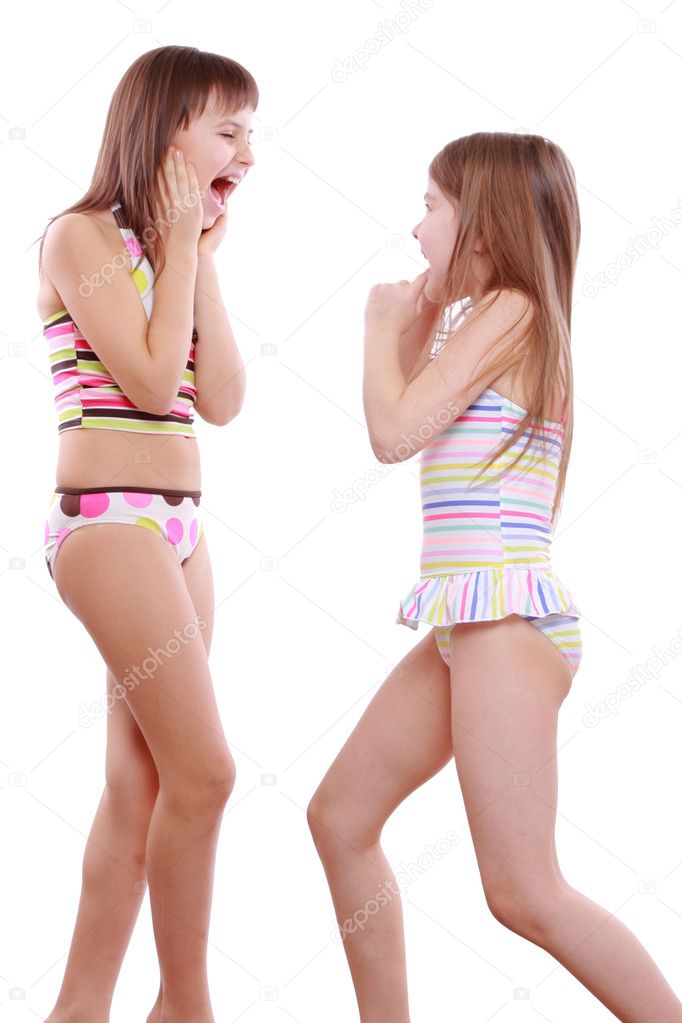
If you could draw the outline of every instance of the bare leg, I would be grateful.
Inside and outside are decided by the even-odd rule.
[[[82,875],[83,881],[77,917],[62,985],[54,1008],[45,1023],[64,1023],[77,1020],[104,1023],[108,1020],[115,985],[146,888],[145,850],[149,820],[158,790],[158,776],[150,753],[125,701],[112,698],[114,679],[107,669],[107,690],[110,697],[107,727],[106,785],[95,816],[84,854]]]
[[[159,792],[149,823],[146,856],[153,924],[160,964],[163,993],[159,1023],[213,1023],[206,969],[206,953],[216,849],[222,813],[233,784],[234,768],[218,715],[201,629],[197,627],[195,610],[176,557],[165,542],[140,528],[111,524],[80,528],[65,539],[56,562],[55,581],[63,600],[87,628],[115,678],[125,684],[125,700],[152,754],[159,779]]]
[[[495,622],[469,623],[455,627],[451,638],[452,680],[452,746],[486,897],[492,913],[507,927],[548,951],[623,1023],[682,1023],[682,1003],[640,942],[620,920],[570,886],[560,872],[554,841],[557,793],[556,739],[558,711],[571,685],[570,673],[561,654],[547,637],[517,615]]]
[[[452,757],[450,726],[450,686],[448,670],[438,652],[433,635],[430,631],[394,669],[380,688],[329,769],[310,802],[307,819],[326,874],[356,994],[362,1023],[409,1023],[409,1014],[401,899],[392,872],[379,843],[384,822],[408,795],[443,768]],[[362,912],[382,888],[394,894],[373,916]]]
[[[210,653],[213,632],[214,610],[214,592],[212,571],[205,534],[190,557],[183,562],[181,566],[187,588],[197,615],[206,623],[201,633],[207,657]],[[164,999],[163,981],[161,980],[156,1001],[147,1018],[146,1023],[160,1023],[162,1016],[162,1007]]]

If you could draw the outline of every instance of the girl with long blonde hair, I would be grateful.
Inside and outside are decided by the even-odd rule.
[[[413,281],[372,287],[365,311],[364,405],[372,450],[383,463],[405,461],[419,452],[423,535],[419,578],[400,601],[397,622],[416,629],[420,621],[433,626],[384,681],[319,785],[308,807],[309,824],[327,876],[363,1023],[410,1023],[401,900],[379,840],[384,824],[399,804],[454,758],[487,904],[499,922],[549,952],[620,1020],[631,1023],[682,1023],[682,1003],[641,944],[619,919],[572,887],[561,873],[555,846],[558,712],[581,662],[580,611],[567,587],[552,570],[551,540],[561,501],[572,438],[571,298],[580,234],[574,170],[559,146],[538,135],[483,131],[448,143],[430,163],[425,216],[413,232],[431,266]]]

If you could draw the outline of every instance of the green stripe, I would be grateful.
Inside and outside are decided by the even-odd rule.
[[[53,321],[63,315],[63,313],[68,312],[67,308],[63,308],[42,322],[45,325],[49,325]]]
[[[160,423],[149,421],[139,421],[117,418],[83,417],[82,425],[85,427],[111,429],[124,429],[131,432],[180,433],[185,431],[186,427],[180,424],[166,422]],[[187,424],[190,430],[192,424]],[[122,423],[126,423],[123,428]]]

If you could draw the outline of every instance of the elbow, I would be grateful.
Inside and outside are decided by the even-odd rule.
[[[145,402],[144,412],[145,411],[155,415],[164,416],[168,415],[171,411],[175,402],[175,395],[170,402],[168,401],[158,402],[159,395],[155,395]]]
[[[375,450],[376,458],[383,464],[394,464],[405,460],[401,458],[394,452],[389,449],[383,449],[380,451]]]
[[[244,404],[245,392],[245,386],[243,380],[234,398],[231,409],[231,412],[227,421],[229,422],[241,412]]]
[[[125,388],[120,385],[122,391],[135,408],[141,411],[155,415],[164,414],[168,410],[160,408],[157,394],[152,394],[144,388],[139,388],[129,387]]]
[[[214,425],[222,427],[228,425],[232,418],[235,418],[231,415],[224,414],[218,415],[214,415],[206,421],[210,422],[213,426]],[[206,416],[203,417],[206,419]]]
[[[213,424],[219,426],[226,426],[238,415],[242,407],[241,401],[238,405],[234,405],[225,410],[221,410],[220,414],[214,414],[213,418],[209,421]]]
[[[391,447],[375,434],[370,434],[370,444],[373,452],[378,461],[384,464],[390,464],[399,460],[395,456],[395,452],[391,450]]]
[[[384,464],[390,464],[400,460],[396,451],[397,446],[392,441],[391,434],[395,433],[391,428],[391,423],[387,421],[387,417],[379,417],[375,415],[368,418],[369,439],[372,450],[378,461]]]
[[[245,391],[245,385],[242,374],[236,385],[228,388],[228,399],[222,405],[215,401],[211,404],[202,408],[200,413],[204,419],[213,425],[226,426],[241,412],[244,403]]]
[[[140,409],[154,415],[167,415],[172,409],[175,403],[177,396],[177,392],[174,392],[172,396],[163,395],[159,390],[151,392],[145,388],[140,397],[140,401],[135,403]]]
[[[386,414],[386,410],[379,410],[365,398],[365,419],[367,425],[370,445],[373,453],[380,463],[389,464],[398,460],[395,456],[395,452],[391,443],[391,435],[395,433],[393,417]]]
[[[420,448],[415,448],[408,443],[403,435],[398,438],[394,436],[389,438],[386,434],[381,437],[370,434],[370,443],[373,451],[378,461],[384,464],[393,464],[403,462],[412,457]]]
[[[214,406],[207,405],[203,402],[195,401],[195,410],[205,422],[215,426],[226,426],[238,413],[241,409],[218,409]]]
[[[229,390],[229,399],[227,403],[226,417],[222,425],[226,425],[240,413],[243,407],[245,395],[246,383],[246,378],[243,365],[241,370],[236,374],[231,383]]]

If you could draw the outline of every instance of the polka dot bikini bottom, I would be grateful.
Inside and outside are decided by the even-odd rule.
[[[181,564],[192,553],[203,533],[203,526],[199,507],[201,491],[185,491],[140,487],[63,488],[58,486],[51,495],[44,530],[44,550],[47,567],[52,579],[56,557],[62,543],[73,530],[91,524],[115,523],[137,525],[156,533],[170,544]]]

